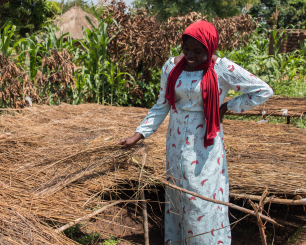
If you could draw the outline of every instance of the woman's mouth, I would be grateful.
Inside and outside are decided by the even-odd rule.
[[[197,65],[196,61],[192,60],[187,60],[187,63],[192,67],[196,66]]]

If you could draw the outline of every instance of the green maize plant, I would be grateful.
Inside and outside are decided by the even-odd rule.
[[[9,23],[6,23],[0,30],[0,54],[5,56],[7,57],[11,57],[16,48],[21,40],[20,40],[12,45],[15,34],[16,26]]]
[[[70,33],[66,33],[62,34],[59,38],[57,38],[55,32],[58,29],[51,25],[49,25],[44,28],[45,32],[41,35],[40,36],[41,42],[39,45],[41,46],[40,55],[43,56],[53,49],[62,50],[60,49],[65,49],[69,52],[73,52],[73,45],[75,41],[72,40]]]
[[[225,50],[219,50],[215,53],[221,57],[226,57],[248,70],[269,84],[274,90],[275,94],[287,96],[303,96],[306,94],[305,89],[305,81],[304,83],[305,75],[305,59],[306,49],[302,46],[302,50],[297,50],[291,53],[282,54],[278,53],[281,43],[285,41],[288,35],[283,28],[278,35],[275,30],[271,30],[270,33],[273,41],[274,53],[269,56],[269,43],[268,32],[257,29],[255,33],[253,33],[250,42],[231,51]],[[237,94],[239,93],[231,91],[231,93]]]
[[[111,15],[107,15],[109,16],[103,20],[100,20],[97,29],[93,24],[87,16],[86,17],[87,21],[91,24],[92,30],[86,29],[83,28],[83,36],[84,40],[79,40],[80,44],[82,45],[82,49],[78,50],[75,55],[78,59],[77,61],[80,65],[85,66],[85,71],[88,75],[92,86],[88,87],[88,96],[92,96],[92,102],[105,104],[105,86],[111,80],[105,79],[103,81],[102,77],[107,73],[108,66],[107,59],[108,61],[107,50],[108,45],[120,30],[118,25],[116,21],[111,18]],[[118,28],[118,32],[111,37],[108,36],[108,29],[111,24],[115,24]],[[96,11],[95,6],[92,9],[98,20],[100,19]]]
[[[126,80],[121,78],[124,75],[128,76],[133,80],[131,81],[135,81],[132,75],[126,72],[120,72],[118,63],[122,58],[117,62],[115,64],[112,60],[106,61],[105,62],[104,66],[107,67],[106,72],[102,72],[102,73],[106,78],[108,82],[108,88],[105,88],[104,83],[102,85],[102,99],[106,98],[105,97],[105,90],[110,92],[113,101],[120,101],[120,97],[123,95],[121,93],[124,89]]]

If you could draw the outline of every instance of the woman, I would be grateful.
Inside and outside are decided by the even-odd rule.
[[[168,180],[180,187],[200,194],[210,198],[228,202],[229,198],[229,188],[227,166],[221,121],[226,111],[241,112],[248,110],[264,102],[273,95],[272,89],[264,82],[239,66],[225,58],[221,59],[213,55],[218,45],[218,34],[213,25],[205,21],[199,21],[188,26],[182,37],[183,55],[169,59],[162,68],[160,94],[157,103],[150,109],[148,114],[136,131],[135,135],[129,138],[123,139],[117,143],[126,147],[134,145],[142,138],[146,138],[155,132],[170,110],[170,119],[167,133],[166,154],[166,165]],[[195,244],[199,245],[224,244],[231,244],[231,238],[227,207],[202,200],[187,194],[172,189],[167,191],[166,198],[165,227],[165,244]],[[230,88],[243,93],[243,94],[227,102],[222,104]]]

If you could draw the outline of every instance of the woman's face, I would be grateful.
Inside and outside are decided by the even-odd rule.
[[[203,63],[207,60],[207,56],[205,47],[202,43],[195,39],[191,37],[184,42],[183,47],[183,53],[186,58],[188,66],[195,67]]]

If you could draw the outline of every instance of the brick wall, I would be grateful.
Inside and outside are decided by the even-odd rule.
[[[295,29],[293,30],[288,29],[286,30],[285,30],[287,34],[288,35],[286,40],[284,41],[280,47],[279,52],[280,53],[286,53],[291,52],[297,49],[300,49],[300,43],[303,43],[306,38],[306,30]],[[273,46],[274,42],[271,35],[270,39],[269,50],[269,55],[272,55],[273,53]],[[281,32],[281,30],[278,31]]]

